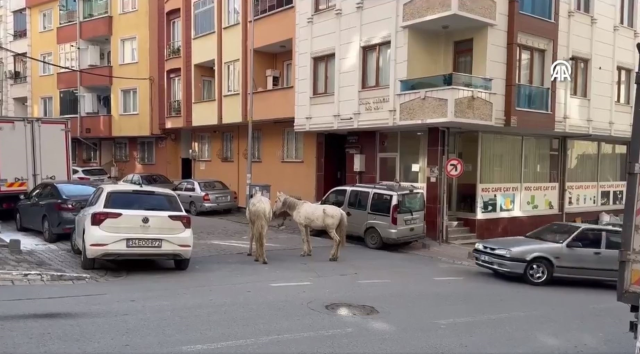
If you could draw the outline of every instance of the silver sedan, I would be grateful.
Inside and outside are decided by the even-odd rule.
[[[189,179],[178,182],[172,190],[176,193],[184,209],[189,211],[194,216],[202,212],[219,211],[230,212],[238,207],[237,195],[235,191],[230,190],[228,186],[221,181],[210,179]]]
[[[544,226],[522,237],[510,237],[487,240],[476,243],[473,253],[476,265],[497,273],[524,277],[525,281],[532,285],[544,285],[550,282],[552,278],[557,277],[574,278],[613,281],[617,280],[618,264],[618,251],[621,247],[621,229],[613,226],[603,226],[573,223],[562,223],[558,222]]]

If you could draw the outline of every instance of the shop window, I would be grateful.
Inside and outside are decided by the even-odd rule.
[[[598,156],[598,143],[587,141],[569,140],[567,150],[567,169],[566,178],[568,183],[577,182],[597,182]]]
[[[399,174],[400,172],[399,181],[403,183],[421,184],[426,183],[424,161],[425,161],[426,143],[425,135],[420,132],[401,132],[399,138]]]
[[[398,153],[398,132],[384,133],[378,133],[378,153]]]
[[[481,143],[481,167],[480,184],[493,184],[500,183],[504,184],[515,183],[520,183],[521,179],[522,165],[522,137],[514,136],[487,134],[482,134]]]
[[[600,150],[600,157],[599,182],[611,182],[626,181],[626,167],[627,145],[621,145],[601,143]]]

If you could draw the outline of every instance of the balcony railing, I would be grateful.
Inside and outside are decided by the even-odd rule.
[[[181,100],[174,100],[169,102],[169,116],[180,116],[181,114]]]
[[[109,14],[110,4],[110,0],[85,0],[83,3],[83,20],[91,19],[97,17],[104,16]]]
[[[61,25],[76,22],[77,20],[77,11],[78,10],[75,9],[71,10],[60,10],[59,15],[59,24]]]
[[[13,79],[13,83],[15,84],[19,84],[26,83],[27,81],[27,76],[25,75],[20,75],[22,76],[17,76],[14,78]]]
[[[254,17],[265,15],[269,13],[277,11],[283,8],[288,7],[293,5],[293,0],[254,0]]]
[[[27,36],[27,31],[26,29],[23,29],[19,30],[14,30],[13,35],[13,39],[16,40],[24,38],[28,37]]]
[[[409,91],[430,89],[448,87],[460,87],[479,90],[492,91],[492,79],[488,78],[480,77],[457,73],[449,73],[447,74],[411,79],[401,81],[401,92]]]
[[[550,110],[550,88],[546,87],[534,86],[522,84],[517,84],[516,108],[521,109],[549,112]]]
[[[166,57],[167,59],[181,56],[181,41],[171,41],[167,46],[167,50]]]

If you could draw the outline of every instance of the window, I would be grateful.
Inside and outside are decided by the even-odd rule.
[[[346,192],[348,192],[344,189],[338,189],[330,192],[321,202],[321,204],[326,205],[332,205],[338,207],[343,207],[345,199],[346,199]]]
[[[590,141],[568,140],[567,155],[567,182],[597,182],[598,172],[598,143]]]
[[[77,8],[77,0],[59,0],[59,24],[61,25],[69,23],[76,22],[78,13]]]
[[[603,231],[599,230],[594,230],[586,229],[579,232],[579,234],[573,237],[570,242],[577,242],[581,244],[580,248],[587,249],[601,249],[602,245],[602,237]]]
[[[40,14],[40,31],[44,31],[51,30],[53,27],[53,18],[52,9],[46,9],[48,10],[41,11]]]
[[[184,187],[184,191],[187,192],[195,192],[195,186],[194,182],[187,182]]]
[[[233,133],[231,132],[224,132],[222,138],[223,136],[223,151],[222,160],[225,161],[233,161]]]
[[[129,161],[129,152],[128,141],[126,140],[116,140],[114,143],[114,161],[119,162],[124,162]]]
[[[63,44],[58,45],[59,61],[59,65],[65,68],[70,68],[66,69],[61,68],[58,70],[65,71],[71,69],[78,69],[77,62],[76,57],[77,59],[77,53],[76,42],[69,43]]]
[[[52,75],[53,73],[53,66],[48,64],[42,63],[40,63],[40,74],[41,76],[48,75]],[[53,54],[51,53],[45,53],[40,55],[40,60],[47,63],[53,63]]]
[[[454,73],[461,73],[470,75],[472,74],[473,60],[473,39],[467,39],[469,40],[458,41],[454,43]]]
[[[133,89],[121,89],[120,106],[120,114],[138,114],[138,94],[137,87]]]
[[[335,6],[335,0],[314,0],[315,2],[315,10],[316,12],[325,10],[336,7]]]
[[[202,101],[212,100],[215,99],[215,93],[214,78],[204,77],[202,79]]]
[[[194,2],[193,6],[194,12],[194,37],[213,32],[215,31],[215,19],[214,0],[199,0]]]
[[[27,24],[26,9],[22,9],[13,13],[13,40],[23,39],[27,37]]]
[[[291,128],[284,130],[283,139],[283,160],[288,161],[299,161],[303,160],[303,143],[304,137],[303,133],[296,132]]]
[[[138,0],[119,0],[120,2],[120,12],[123,13],[134,11],[138,9]]]
[[[634,4],[636,0],[620,0],[620,24],[627,27],[634,28],[635,20],[635,4]]]
[[[134,63],[138,61],[137,52],[137,38],[133,37],[134,38],[129,38],[121,39],[120,44],[120,64]]]
[[[170,42],[167,49],[167,58],[172,58],[177,57],[181,55],[181,19],[179,18],[171,21],[170,24]]]
[[[618,251],[622,249],[621,240],[621,233],[616,231],[605,231],[605,249],[610,250]]]
[[[240,22],[240,0],[226,0],[227,9],[226,21],[226,25],[228,26],[232,25],[237,24]]]
[[[43,117],[53,117],[53,97],[41,97],[40,100],[40,116]]]
[[[600,143],[599,170],[599,182],[615,182],[626,181],[627,177],[626,171],[627,155],[627,146],[623,145],[603,143]]]
[[[71,156],[72,164],[75,165],[77,164],[77,145],[76,141],[72,141],[71,144]],[[76,171],[74,174],[77,173]]]
[[[389,63],[390,51],[391,48],[390,43],[386,43],[363,49],[364,54],[363,57],[363,88],[368,88],[388,86],[390,77],[390,67]]]
[[[177,76],[170,79],[170,96],[169,109],[168,116],[181,116],[181,77]]]
[[[333,94],[335,89],[335,82],[334,78],[335,74],[335,57],[333,54],[328,56],[318,57],[313,59],[314,65],[314,88],[313,93],[314,95],[329,94]]]
[[[14,55],[13,58],[14,73],[13,82],[14,84],[18,84],[25,83],[27,80],[28,72],[27,74],[28,65],[26,57],[26,53],[20,55]]]
[[[138,150],[137,155],[138,163],[143,164],[155,164],[155,145],[153,139],[138,139]]]
[[[499,184],[520,183],[522,170],[522,138],[517,136],[490,134],[482,134],[481,139],[481,161],[480,184]]]
[[[197,134],[197,160],[211,160],[211,134]]]
[[[518,83],[521,84],[539,86],[543,86],[544,82],[544,70],[545,65],[544,61],[545,53],[544,51],[522,46],[518,46],[517,66],[517,75]]]
[[[526,184],[533,183],[539,184],[550,183],[559,183],[559,168],[560,164],[559,159],[559,140],[550,138],[540,137],[524,137],[523,154],[523,175],[522,182]]]
[[[591,0],[575,0],[575,6],[576,10],[587,14],[591,13],[591,10],[590,5]]]
[[[384,215],[390,215],[391,210],[392,196],[387,194],[374,193],[371,200],[370,211],[372,213]]]
[[[623,104],[630,104],[631,89],[632,81],[631,70],[626,69],[618,67],[617,70],[616,87],[617,85],[617,97],[616,102]]]
[[[99,147],[98,142],[90,141],[86,141],[82,143],[83,149],[83,161],[86,162],[95,163],[99,161]]]
[[[60,115],[63,116],[78,115],[78,98],[76,90],[63,90],[59,92]]]
[[[252,133],[252,148],[253,152],[252,153],[252,157],[253,161],[261,161],[262,134],[262,130],[253,130]]]
[[[292,74],[293,72],[292,61],[285,61],[283,64],[284,83],[284,87],[291,87],[292,85]]]
[[[239,60],[225,63],[225,68],[226,92],[228,94],[234,93],[238,93],[240,84],[240,65]]]
[[[578,58],[571,58],[572,75],[571,80],[572,85],[571,94],[574,96],[583,97],[587,97],[587,85],[588,65],[588,61],[584,59]]]
[[[425,164],[427,147],[426,140],[426,134],[419,132],[401,132],[397,141],[399,141],[399,152],[398,156],[399,164],[399,181],[403,183],[426,183],[426,177]],[[389,171],[395,177],[395,170]],[[390,169],[395,168],[394,164]]]
[[[554,0],[520,0],[520,6],[519,10],[520,12],[549,20],[553,20],[553,10]]]
[[[293,0],[254,0],[254,17],[261,16],[293,5]]]
[[[348,208],[350,209],[363,211],[367,211],[368,202],[369,200],[370,192],[355,190],[351,190],[349,194],[348,203]]]

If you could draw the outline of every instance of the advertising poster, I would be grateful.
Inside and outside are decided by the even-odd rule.
[[[518,209],[520,194],[520,184],[487,184],[485,185],[480,185],[480,197],[478,202],[478,206],[482,214],[499,213],[512,212]]]
[[[534,183],[530,184],[523,184],[521,203],[521,211],[534,211],[553,210],[557,210],[558,206],[559,186],[557,183]]]
[[[568,209],[596,207],[598,204],[598,183],[594,182],[578,182],[576,183],[567,183],[567,190],[565,204]]]
[[[600,199],[599,197],[600,206],[619,206],[623,207],[624,205],[626,186],[626,182],[607,182],[605,183],[600,183],[599,186]]]

